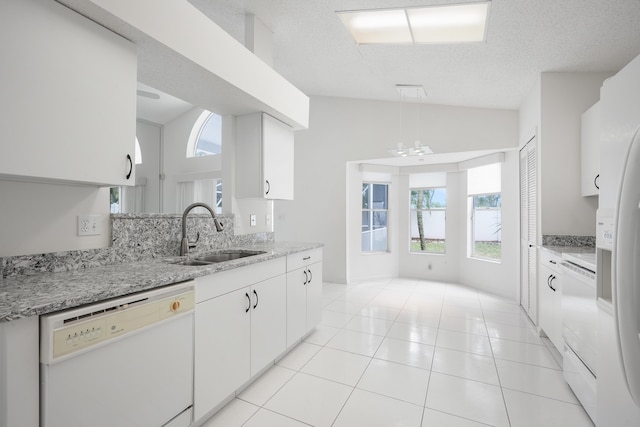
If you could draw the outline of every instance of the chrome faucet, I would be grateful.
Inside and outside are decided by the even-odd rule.
[[[223,229],[222,224],[218,220],[214,211],[210,206],[204,203],[193,203],[186,208],[183,214],[182,221],[182,239],[181,243],[180,256],[188,255],[189,251],[189,242],[187,236],[187,231],[186,220],[188,215],[191,210],[197,207],[203,207],[209,211],[214,221],[215,227],[217,232],[221,232]],[[199,233],[198,236],[199,239]]]

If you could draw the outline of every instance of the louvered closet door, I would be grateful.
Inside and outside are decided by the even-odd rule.
[[[520,153],[520,199],[521,231],[520,235],[521,241],[521,293],[520,303],[534,323],[537,323],[537,283],[536,279],[537,257],[537,249],[536,245],[537,235],[537,171],[536,148],[536,139],[535,137],[524,146]]]

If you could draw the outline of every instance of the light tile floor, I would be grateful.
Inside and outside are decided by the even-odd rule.
[[[415,427],[440,426],[587,427],[594,426],[564,380],[558,358],[539,337],[516,303],[459,285],[408,279],[376,280],[353,286],[325,283],[323,287],[323,320],[314,332],[206,423],[204,427],[279,427],[311,426],[381,427],[398,426]]]

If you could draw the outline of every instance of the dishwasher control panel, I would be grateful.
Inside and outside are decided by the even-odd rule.
[[[119,338],[151,326],[167,319],[193,311],[195,304],[194,292],[191,283],[191,289],[181,290],[177,292],[164,292],[152,291],[78,309],[41,317],[41,363],[50,363],[63,359],[70,355],[80,351],[84,351],[111,340]]]

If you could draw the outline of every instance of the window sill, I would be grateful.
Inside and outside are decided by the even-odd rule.
[[[492,263],[495,264],[501,264],[501,259],[499,260],[488,258],[477,257],[471,256],[467,256],[467,259],[479,261]]]

